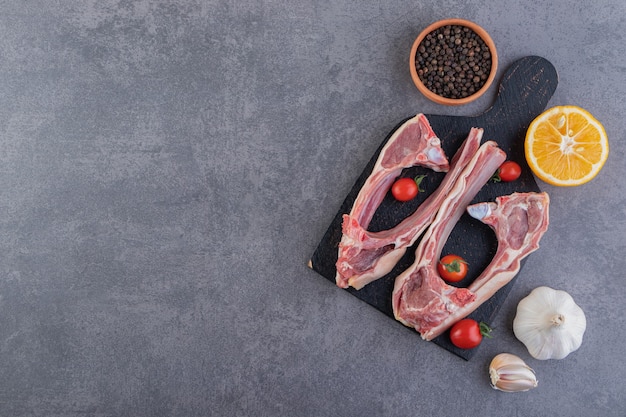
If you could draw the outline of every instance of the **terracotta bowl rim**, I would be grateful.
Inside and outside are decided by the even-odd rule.
[[[495,79],[498,63],[498,56],[494,41],[488,33],[479,25],[469,20],[458,18],[451,18],[437,21],[431,24],[422,31],[415,40],[412,46],[410,54],[410,71],[411,77],[418,90],[429,99],[439,104],[448,105],[460,105],[469,103],[479,98],[487,91]],[[483,40],[490,50],[492,64],[490,73],[484,85],[478,91],[471,95],[463,98],[457,99],[447,98],[439,95],[431,91],[423,84],[418,75],[415,60],[417,49],[425,37],[434,30],[446,25],[455,25],[468,27],[472,30]]]

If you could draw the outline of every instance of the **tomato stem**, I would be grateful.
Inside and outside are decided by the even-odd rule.
[[[481,334],[483,337],[492,338],[491,331],[492,333],[492,328],[491,328],[485,323],[480,321],[479,326]]]
[[[440,261],[441,264],[443,265],[447,272],[460,272],[461,264],[462,263],[467,264],[467,262],[462,260],[456,259],[455,260],[449,263],[444,263]]]
[[[424,192],[424,190],[420,187],[421,183],[426,176],[427,175],[419,175],[415,177],[414,180],[416,183],[419,192]]]
[[[500,168],[498,168],[491,178],[492,181],[496,183],[502,181],[500,175]]]

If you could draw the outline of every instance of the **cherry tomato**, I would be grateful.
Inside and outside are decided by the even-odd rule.
[[[441,259],[437,265],[438,272],[442,279],[449,282],[456,282],[460,281],[466,277],[468,270],[468,264],[461,256],[450,254],[445,256]]]
[[[413,178],[401,178],[394,183],[392,187],[392,194],[396,200],[404,202],[409,201],[417,196],[418,192],[418,186]]]
[[[452,326],[449,334],[451,342],[456,346],[462,349],[471,349],[477,347],[482,341],[483,337],[491,338],[490,332],[492,331],[487,324],[481,322],[480,325],[477,321],[467,318],[459,321]]]
[[[397,180],[392,186],[392,194],[396,200],[403,202],[410,201],[418,195],[419,191],[424,191],[419,188],[421,182],[425,176],[424,175],[414,178],[402,178]]]
[[[506,161],[499,167],[498,174],[501,181],[505,182],[509,182],[514,181],[520,177],[521,173],[521,168],[519,164],[513,161]]]

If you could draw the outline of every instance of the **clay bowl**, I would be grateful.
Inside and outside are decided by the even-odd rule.
[[[493,40],[485,30],[477,24],[467,20],[461,19],[445,19],[436,22],[430,25],[423,30],[415,40],[411,49],[410,58],[410,71],[412,79],[419,91],[429,99],[439,104],[455,106],[469,103],[477,99],[485,93],[491,85],[496,75],[498,60],[497,52]],[[491,69],[483,85],[477,91],[470,95],[460,98],[451,98],[440,95],[432,91],[423,83],[418,74],[419,68],[416,63],[416,55],[419,47],[426,36],[432,32],[446,25],[467,27],[477,34],[485,43],[490,50]]]

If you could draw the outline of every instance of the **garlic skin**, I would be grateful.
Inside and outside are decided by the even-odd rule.
[[[534,371],[520,358],[515,355],[507,353],[501,353],[493,358],[489,367],[489,373],[492,387],[497,390],[508,392],[524,392],[536,387],[538,384]]]
[[[513,324],[513,330],[515,335],[527,348],[531,356],[539,360],[556,359],[563,359],[581,346],[586,326],[586,320],[584,312],[567,292],[543,286],[534,289],[528,296],[519,302],[516,315]]]

